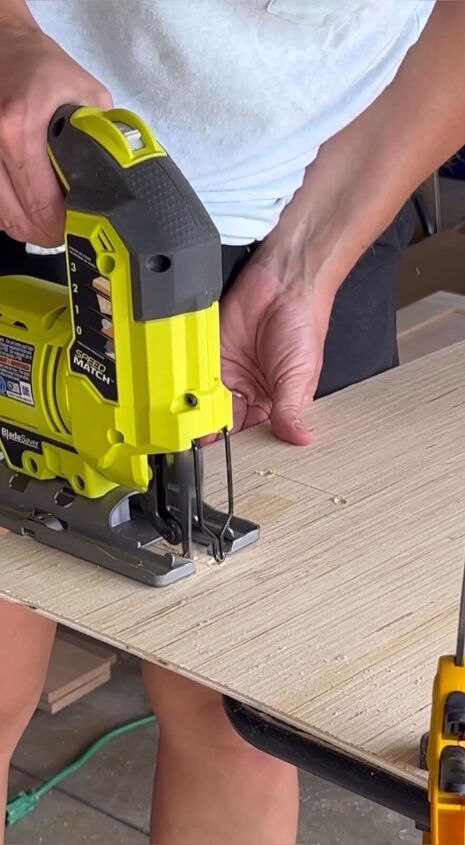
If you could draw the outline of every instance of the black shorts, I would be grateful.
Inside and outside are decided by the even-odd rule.
[[[399,258],[411,239],[413,224],[412,208],[409,202],[387,230],[362,257],[338,291],[334,304],[325,345],[323,366],[316,397],[326,395],[392,368],[398,364],[396,329],[397,286]],[[0,275],[13,274],[31,275],[63,284],[66,280],[64,255],[40,256],[26,254],[24,246],[8,238],[4,233],[0,233]],[[224,246],[222,250],[224,290],[229,289],[240,271],[246,264],[254,249],[254,245],[248,247]]]
[[[385,232],[364,254],[340,288],[334,302],[324,350],[324,360],[316,398],[326,395],[390,369],[398,365],[397,332],[396,318],[399,259],[412,238],[414,213],[412,203],[408,202]],[[249,258],[251,248],[223,247],[223,275],[227,285],[231,284]]]

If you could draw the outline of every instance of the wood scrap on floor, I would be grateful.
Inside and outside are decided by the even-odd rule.
[[[117,660],[117,651],[112,648],[76,632],[63,629],[58,632],[55,640],[44,688],[39,702],[38,709],[54,714],[81,698],[88,693],[110,680],[111,674],[111,667]]]

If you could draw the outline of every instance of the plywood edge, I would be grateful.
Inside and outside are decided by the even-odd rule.
[[[337,748],[341,753],[392,774],[398,777],[400,772],[410,784],[425,787],[427,780],[427,775],[418,768],[404,765],[396,765],[378,755],[365,751],[354,745],[343,741],[336,742],[334,736],[309,725],[303,721],[288,714],[284,714],[272,707],[257,706],[257,702],[250,697],[241,693],[237,695],[238,700],[264,714],[281,721],[285,720],[285,724],[318,742],[333,749]],[[234,692],[227,687],[213,682],[197,672],[193,672],[187,669],[160,658],[155,659],[153,655],[143,649],[128,645],[109,636],[102,634],[101,641],[111,647],[127,652],[140,659],[173,671],[177,674],[228,697],[234,698]],[[71,630],[83,634],[84,632],[77,624],[61,616],[38,612],[66,626]],[[22,604],[14,598],[2,594],[2,598],[17,604]]]

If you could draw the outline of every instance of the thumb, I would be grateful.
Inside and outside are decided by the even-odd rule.
[[[273,432],[278,438],[296,445],[308,445],[311,441],[311,435],[301,418],[302,410],[308,396],[308,381],[306,377],[301,375],[294,375],[280,380],[276,383],[270,420]]]

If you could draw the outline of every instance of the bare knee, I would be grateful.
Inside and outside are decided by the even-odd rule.
[[[223,710],[221,694],[161,667],[145,663],[143,667],[143,676],[149,698],[161,730],[170,733],[176,734],[183,740],[186,733],[193,739],[207,730],[216,734],[229,734],[229,725]]]
[[[181,749],[183,754],[206,755],[232,755],[236,760],[243,759],[244,764],[255,769],[269,769],[276,765],[276,760],[246,743],[233,728],[224,710],[222,697],[219,693],[165,669],[151,664],[143,664],[143,675],[148,695],[159,724],[161,736],[170,743],[171,747]]]
[[[43,687],[55,631],[55,624],[31,611],[19,606],[0,601],[0,651],[2,658],[0,665],[0,757],[8,757],[12,753],[36,707]]]

